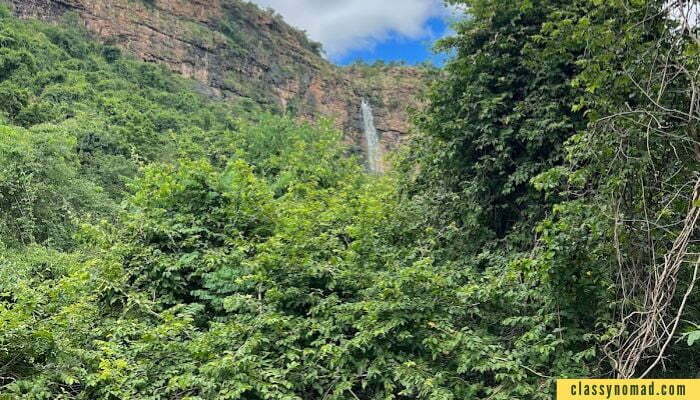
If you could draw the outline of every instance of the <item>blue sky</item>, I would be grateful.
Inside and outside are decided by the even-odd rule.
[[[428,28],[428,34],[422,38],[408,38],[399,34],[392,34],[387,38],[381,40],[366,48],[354,49],[350,50],[345,54],[339,56],[333,57],[331,61],[341,65],[347,65],[359,60],[371,63],[378,60],[389,61],[403,61],[409,64],[415,64],[427,61],[437,65],[441,65],[444,59],[444,55],[436,54],[432,51],[432,47],[435,40],[445,36],[447,34],[448,24],[444,18],[434,17],[428,20],[426,24]]]
[[[284,17],[287,22],[296,27],[306,31],[310,38],[323,44],[329,61],[344,65],[360,60],[370,63],[377,60],[392,61],[404,61],[410,64],[415,64],[427,60],[439,64],[444,57],[434,55],[431,50],[434,41],[444,36],[448,30],[447,21],[455,17],[455,10],[446,8],[442,0],[264,0],[249,0],[265,8],[271,8]]]

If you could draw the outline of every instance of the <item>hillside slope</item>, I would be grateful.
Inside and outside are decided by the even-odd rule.
[[[320,45],[309,40],[304,33],[289,26],[277,14],[240,0],[3,0],[10,3],[17,15],[24,18],[39,18],[45,20],[60,20],[68,12],[76,12],[88,30],[105,42],[127,50],[142,60],[164,64],[173,71],[202,83],[201,90],[212,95],[261,104],[265,108],[291,112],[308,119],[320,115],[334,118],[358,151],[363,146],[360,104],[364,97],[375,107],[375,119],[384,149],[393,148],[409,130],[407,108],[418,106],[415,97],[425,81],[426,72],[420,68],[404,67],[364,68],[340,68],[329,63],[320,54]]]

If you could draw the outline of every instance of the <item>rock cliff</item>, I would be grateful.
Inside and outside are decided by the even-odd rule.
[[[263,10],[252,4],[241,0],[0,0],[8,2],[19,17],[58,21],[68,12],[76,13],[89,31],[102,41],[118,46],[146,61],[161,63],[176,72],[201,83],[202,90],[211,95],[238,101],[253,102],[274,110],[290,112],[303,118],[314,118],[320,115],[334,118],[358,151],[363,147],[360,106],[364,97],[374,106],[376,126],[381,136],[381,146],[385,149],[395,148],[409,130],[407,109],[418,106],[416,99],[427,78],[424,69],[409,67],[337,67],[326,61],[321,54],[320,45],[309,40],[303,32],[289,26],[271,10]]]

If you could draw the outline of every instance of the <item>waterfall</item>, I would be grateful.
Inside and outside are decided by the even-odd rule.
[[[361,106],[362,115],[364,123],[364,131],[367,148],[367,157],[369,170],[374,173],[378,173],[381,172],[381,165],[380,161],[381,155],[381,150],[379,146],[379,140],[376,128],[374,122],[373,112],[369,103],[363,99]]]

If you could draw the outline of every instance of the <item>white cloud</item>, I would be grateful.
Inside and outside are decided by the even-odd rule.
[[[272,8],[284,17],[287,22],[294,26],[307,31],[310,38],[323,44],[330,58],[339,57],[352,50],[370,48],[376,43],[394,36],[416,39],[428,38],[432,35],[426,23],[430,18],[445,15],[447,11],[441,0],[250,0],[260,6]]]

